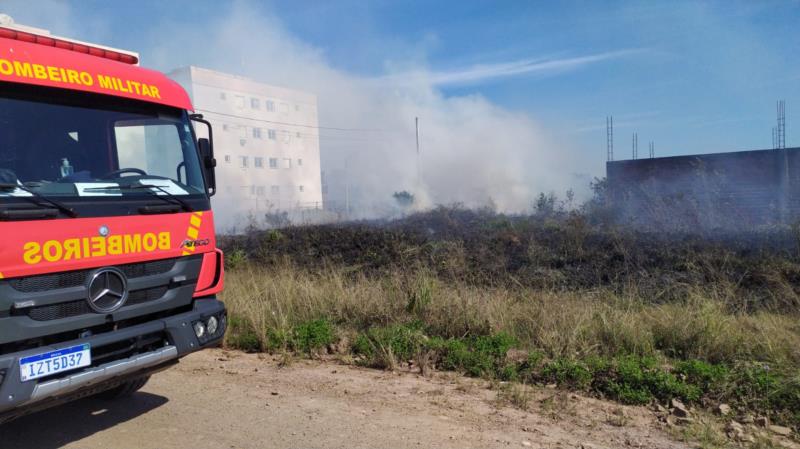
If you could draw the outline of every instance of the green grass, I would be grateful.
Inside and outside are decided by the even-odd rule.
[[[373,367],[394,369],[399,363],[417,358],[425,344],[424,335],[415,325],[393,325],[392,326],[371,328],[359,334],[354,343],[353,348],[354,353],[364,357],[363,363]]]
[[[326,347],[335,341],[335,336],[333,327],[329,321],[325,319],[318,319],[298,324],[294,329],[294,347],[310,355],[313,351]]]

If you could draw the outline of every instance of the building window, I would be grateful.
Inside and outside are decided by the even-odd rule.
[[[276,130],[272,129],[269,129],[268,132],[268,138],[271,140],[276,140]]]
[[[261,129],[256,127],[255,126],[252,130],[252,132],[253,138],[260,139],[262,138]]]
[[[245,104],[245,97],[240,95],[236,95],[235,98],[235,106],[240,109],[243,109]]]
[[[222,128],[224,132],[225,131],[229,131],[229,125],[227,124],[223,124]]]
[[[284,133],[283,131],[283,142],[288,144],[289,143],[291,142],[291,134],[289,131],[285,131]]]
[[[304,187],[303,185],[299,185],[298,190],[299,188],[299,192],[304,192]]]
[[[231,161],[231,157],[230,155],[226,155],[224,156],[224,160],[226,163],[230,163]]]
[[[250,188],[250,193],[253,197],[256,193],[256,187],[255,185],[251,185]]]
[[[251,98],[250,100],[252,110],[253,109],[260,109],[260,100],[257,98]]]
[[[240,161],[240,167],[243,168],[247,168],[248,166],[248,157],[246,156],[241,156],[239,157]]]
[[[226,98],[226,93],[224,92],[220,92],[219,94],[219,98],[222,100],[226,100],[227,96]]]
[[[276,158],[269,158],[269,164],[270,168],[275,169],[279,168],[278,167],[278,159]]]
[[[247,139],[240,139],[240,146],[245,146],[247,141],[245,140]]]
[[[271,193],[274,195],[276,195],[280,193],[280,189],[279,186],[275,185],[272,185],[271,188]]]
[[[291,168],[291,159],[287,158],[284,158],[284,168],[289,169]]]
[[[256,190],[257,197],[258,196],[265,196],[266,191],[265,186],[258,186]]]
[[[303,164],[303,160],[300,158],[297,159],[297,164],[298,166],[302,166]]]
[[[272,112],[276,111],[275,110],[275,105],[273,101],[271,100],[266,100],[266,107],[267,111]]]
[[[297,139],[301,138],[301,134],[300,132],[296,132],[296,138],[299,138]]]
[[[254,157],[254,167],[257,168],[263,168],[263,157]]]
[[[300,105],[298,104],[296,105],[295,106],[295,111],[300,111]]]

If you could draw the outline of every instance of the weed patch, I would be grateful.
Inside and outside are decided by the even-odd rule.
[[[315,320],[300,324],[296,326],[294,331],[297,348],[310,355],[313,351],[327,346],[335,341],[335,335],[334,328],[328,320],[322,319]]]

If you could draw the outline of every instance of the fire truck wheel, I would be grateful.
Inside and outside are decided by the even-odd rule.
[[[98,394],[98,397],[104,399],[111,400],[129,397],[144,386],[149,380],[150,376],[144,376],[126,382],[116,387]]]

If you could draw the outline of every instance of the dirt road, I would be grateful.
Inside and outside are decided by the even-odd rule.
[[[282,367],[271,357],[215,350],[194,354],[170,370],[157,374],[141,393],[119,403],[88,399],[27,417],[0,428],[0,447],[7,448],[165,449],[170,448],[218,449],[323,447],[328,448],[409,447],[466,448],[522,447],[545,448],[683,448],[658,429],[654,414],[643,408],[630,408],[543,388],[532,392],[527,412],[497,401],[498,392],[486,388],[487,382],[442,373],[429,380],[413,373],[392,373],[340,365],[333,362],[298,361]]]

